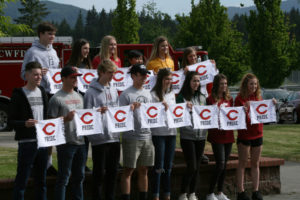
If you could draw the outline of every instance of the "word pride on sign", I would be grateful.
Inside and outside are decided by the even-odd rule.
[[[81,76],[77,76],[78,84],[78,88],[81,92],[85,93],[89,87],[89,85],[93,79],[98,77],[97,72],[97,70],[91,69],[86,69],[78,68],[78,73],[80,73],[83,75]]]
[[[132,79],[130,74],[128,74],[129,68],[127,67],[125,68],[118,68],[116,72],[114,74],[111,84],[114,87],[118,90],[121,91],[123,91],[132,85],[133,83]]]
[[[50,85],[50,93],[53,94],[54,94],[62,88],[62,84],[61,75],[60,76],[61,69],[49,68],[48,72],[46,73],[46,77]]]
[[[190,126],[192,125],[191,121],[191,117],[187,108],[186,103],[179,103],[181,104],[170,105],[166,113],[167,117],[167,121],[169,129],[170,128],[177,128],[186,126]]]
[[[250,101],[250,112],[251,124],[266,123],[272,122],[276,122],[276,111],[275,106],[272,100],[266,100],[262,101]]]
[[[35,125],[37,133],[38,148],[39,147],[46,147],[55,146],[66,143],[64,133],[64,127],[63,118],[55,118],[57,119],[44,120],[38,121]]]
[[[102,118],[100,113],[93,109],[77,109],[79,110],[75,110],[75,114],[74,118],[76,126],[77,136],[83,136],[97,134],[103,133],[103,131]]]
[[[164,110],[165,108],[163,104],[161,103],[146,103],[148,104],[142,103],[140,108],[141,124],[141,128],[155,128],[159,127],[166,126],[165,121],[165,114]]]
[[[114,133],[129,131],[134,130],[134,123],[133,112],[130,108],[130,106],[124,106],[120,107],[108,107],[108,109],[105,113],[107,121],[107,123],[108,131]]]
[[[227,130],[233,130],[246,129],[246,117],[245,112],[243,106],[239,106],[241,107],[221,107],[220,110],[220,129]]]
[[[192,116],[193,116],[194,129],[208,129],[219,128],[218,119],[218,113],[219,111],[217,105],[205,106],[204,106],[197,105],[193,106]]]
[[[209,60],[206,61],[198,63],[188,66],[188,70],[191,71],[197,71],[200,76],[200,81],[201,85],[205,85],[209,83],[213,82],[214,76],[218,73],[215,69],[215,65]]]

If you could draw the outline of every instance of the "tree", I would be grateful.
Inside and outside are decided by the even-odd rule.
[[[31,28],[30,30],[30,27],[24,24],[14,24],[9,16],[4,16],[3,8],[4,9],[6,5],[6,3],[13,2],[15,2],[15,0],[0,0],[0,37],[12,35],[12,34],[20,32],[28,34],[31,32],[33,32]]]
[[[27,0],[25,1],[21,1],[21,3],[23,7],[18,9],[22,16],[21,16],[16,19],[15,18],[15,22],[25,24],[29,26],[30,28],[35,30],[39,23],[40,24],[42,22],[43,18],[47,16],[49,13],[47,10],[46,5],[38,0]]]
[[[290,39],[289,34],[289,28],[288,20],[285,22],[283,13],[280,9],[281,0],[275,0],[271,1],[267,0],[255,0],[254,2],[258,11],[251,11],[249,19],[247,21],[247,27],[249,34],[249,43],[251,67],[252,71],[256,74],[262,86],[265,87],[275,88],[281,85],[286,77],[288,76],[295,67],[294,65],[296,62],[295,60],[296,44],[294,39]]]
[[[234,84],[240,80],[242,76],[248,69],[246,53],[246,47],[242,45],[242,34],[231,27],[232,25],[228,18],[227,12],[225,7],[221,5],[219,0],[202,0],[196,5],[193,0],[192,0],[191,5],[192,9],[188,16],[183,15],[181,16],[177,15],[176,18],[179,24],[178,27],[178,31],[176,36],[177,46],[183,47],[192,46],[202,46],[204,50],[207,50],[211,59],[215,59],[220,72],[228,76],[228,81],[230,85]]]
[[[84,36],[89,40],[92,45],[99,43],[100,38],[99,37],[99,31],[103,28],[98,25],[98,14],[94,6],[93,6],[91,10],[88,10],[86,18],[85,31],[85,32]]]
[[[56,35],[59,36],[68,36],[72,35],[72,30],[69,24],[68,23],[65,18],[61,21],[61,23],[57,25],[56,24],[57,30],[58,28]]]
[[[82,38],[84,33],[84,27],[82,14],[80,9],[79,11],[79,15],[78,13],[77,21],[76,21],[73,33],[74,42],[75,41],[78,39]]]
[[[116,9],[114,13],[113,22],[113,29],[112,33],[117,39],[119,43],[139,43],[139,38],[138,31],[140,27],[140,24],[135,9],[136,5],[136,1],[134,0],[118,0],[118,4]]]

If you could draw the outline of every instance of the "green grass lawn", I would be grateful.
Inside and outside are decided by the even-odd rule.
[[[289,161],[295,161],[300,162],[300,125],[290,124],[286,124],[282,125],[264,125],[264,142],[263,153],[262,151],[263,156],[272,157],[282,158]],[[17,153],[17,149],[11,148],[0,148],[0,178],[14,178],[16,171]],[[207,141],[206,146],[206,151],[211,151],[211,146]],[[56,155],[54,153],[53,160],[54,166],[58,166],[57,165]],[[88,165],[91,169],[92,163],[91,158],[88,158]],[[237,149],[235,143],[233,146],[233,153],[237,153]],[[179,138],[177,136],[177,147],[180,147]]]

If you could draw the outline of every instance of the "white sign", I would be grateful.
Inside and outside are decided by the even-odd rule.
[[[201,85],[205,85],[209,83],[212,83],[215,75],[216,75],[216,71],[213,64],[210,60],[209,60],[202,62],[198,63],[188,66],[188,70],[191,71],[197,71],[200,76],[200,83]]]
[[[147,90],[151,90],[155,85],[156,81],[156,76],[154,74],[153,70],[147,70],[151,73],[149,74],[147,74],[147,78],[145,84],[144,83],[143,88]]]
[[[108,107],[108,109],[105,113],[107,121],[107,123],[108,131],[114,133],[129,131],[134,130],[134,123],[133,112],[130,107],[131,106],[124,106],[120,107]]]
[[[233,130],[246,129],[246,117],[243,105],[239,107],[220,107],[220,129],[227,130]]]
[[[124,68],[118,68],[116,72],[114,74],[113,78],[111,82],[111,85],[117,89],[117,90],[122,91],[123,91],[132,85],[133,83],[131,76],[132,75],[128,73],[129,69],[128,67]]]
[[[217,105],[206,106],[194,105],[192,109],[192,113],[194,126],[194,129],[208,129],[219,128],[218,120],[218,116],[219,110]]]
[[[169,129],[170,128],[176,128],[188,126],[192,126],[191,120],[191,116],[189,112],[189,110],[186,105],[186,103],[180,103],[182,104],[169,105],[169,107],[166,113],[167,117],[167,121]]]
[[[276,122],[276,111],[275,106],[272,100],[266,100],[262,101],[250,101],[250,112],[251,124],[266,123],[272,122]]]
[[[53,94],[54,94],[62,88],[62,82],[60,72],[61,74],[61,69],[59,68],[60,69],[54,68],[49,68],[47,74],[46,72],[46,77],[47,79],[50,84],[50,93]]]
[[[164,105],[161,103],[146,103],[148,104],[142,103],[140,108],[141,124],[141,128],[154,128],[166,126],[165,121],[165,113],[164,109],[165,109]]]
[[[172,74],[172,89],[175,94],[178,94],[180,91],[184,82],[185,78],[184,72],[183,70],[179,70],[177,71],[173,71]]]
[[[76,126],[77,136],[83,136],[103,133],[103,127],[102,122],[101,113],[93,109],[77,109],[79,110],[75,110],[75,114],[74,118]]]
[[[37,134],[38,147],[45,147],[56,146],[61,144],[65,144],[66,142],[64,134],[64,125],[63,118],[59,118],[47,120],[41,120],[36,123],[35,126]]]
[[[80,73],[83,75],[81,76],[77,76],[78,84],[78,88],[81,92],[85,93],[89,87],[90,84],[93,79],[98,77],[97,72],[97,70],[91,69],[86,69],[78,68],[78,73]]]

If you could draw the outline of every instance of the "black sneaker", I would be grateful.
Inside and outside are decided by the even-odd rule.
[[[245,191],[244,192],[238,193],[237,196],[237,200],[250,200],[250,199],[247,195]]]
[[[252,200],[263,200],[263,198],[260,192],[258,191],[254,191],[252,194]]]

